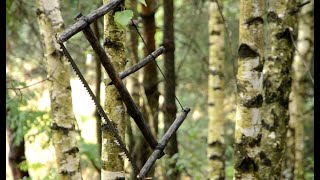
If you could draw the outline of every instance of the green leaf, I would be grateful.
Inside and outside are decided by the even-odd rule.
[[[19,165],[20,170],[25,171],[29,170],[28,169],[28,165],[26,160],[23,160]]]
[[[118,26],[123,27],[121,28],[125,28],[125,27],[129,22],[131,18],[132,20],[133,14],[134,13],[130,10],[123,10],[125,11],[120,11],[115,13],[114,19]]]
[[[144,0],[137,0],[145,6],[147,6],[146,1]]]

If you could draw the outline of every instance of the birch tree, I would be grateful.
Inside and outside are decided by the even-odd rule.
[[[264,99],[261,125],[262,123],[262,132],[261,147],[262,151],[260,153],[261,162],[259,170],[260,176],[264,179],[276,179],[281,177],[281,167],[286,145],[286,139],[287,127],[289,119],[289,113],[288,109],[289,101],[289,96],[291,84],[291,66],[294,52],[293,39],[296,33],[294,32],[296,19],[295,14],[290,12],[295,8],[297,4],[295,0],[288,1],[284,0],[268,0],[267,3],[266,43],[265,60],[263,72],[263,91]]]
[[[38,0],[38,8],[37,12],[40,31],[45,49],[44,53],[47,60],[47,71],[52,77],[52,81],[50,81],[50,94],[51,106],[52,128],[51,126],[52,134],[52,141],[55,148],[56,158],[58,166],[59,179],[64,180],[77,180],[82,179],[80,169],[80,159],[77,138],[76,140],[77,133],[75,129],[75,120],[72,108],[71,90],[70,81],[70,68],[59,46],[54,39],[54,34],[63,31],[64,23],[61,14],[58,0]]]
[[[62,31],[64,24],[61,14],[58,0],[38,0],[38,8],[37,13],[39,21],[40,32],[43,38],[45,49],[45,55],[48,64],[47,66],[48,74],[51,74],[53,80],[50,83],[51,116],[52,118],[52,141],[55,148],[57,162],[58,164],[59,179],[73,179],[75,180],[82,179],[80,171],[80,160],[77,138],[77,133],[75,129],[75,122],[74,115],[72,111],[71,86],[70,85],[70,68],[58,44],[54,40],[54,34]]]
[[[263,100],[262,95],[262,76],[264,47],[264,21],[262,17],[265,11],[264,0],[240,0],[240,17],[238,59],[237,86],[237,100],[235,134],[234,159],[234,179],[259,179],[258,169],[261,137],[261,109]]]
[[[110,59],[117,72],[121,72],[124,71],[126,63],[125,44],[125,29],[117,26],[116,22],[114,20],[114,16],[116,12],[122,10],[119,8],[111,11],[104,16],[104,47],[108,56]],[[101,179],[106,180],[124,179],[125,176],[124,171],[124,159],[120,156],[121,150],[115,141],[113,134],[107,130],[102,131],[102,151],[101,160],[102,164],[101,175]],[[109,77],[105,71],[105,89],[106,93],[105,100],[105,110],[113,124],[118,130],[119,134],[122,138],[123,142],[125,142],[125,130],[126,124],[125,111],[125,107],[123,103],[119,94],[114,86],[109,86],[106,84],[112,80]],[[103,3],[106,4],[111,0],[104,0]],[[122,5],[124,6],[124,2]]]
[[[314,1],[310,1],[312,2],[302,7],[299,17],[297,49],[292,66],[293,70],[292,77],[293,78],[291,99],[290,108],[290,126],[294,128],[294,147],[289,147],[294,149],[294,155],[295,159],[293,165],[294,163],[294,179],[304,179],[304,125],[305,117],[304,119],[305,107],[305,91],[306,87],[305,82],[307,78],[310,78],[308,68],[311,62],[312,57],[314,49],[314,22],[313,17],[314,5]]]
[[[209,60],[208,95],[208,114],[209,118],[208,129],[208,145],[207,154],[209,162],[208,167],[208,178],[213,180],[220,179],[225,179],[225,174],[224,170],[225,164],[225,158],[224,154],[225,150],[224,131],[224,113],[223,109],[224,89],[224,27],[223,20],[219,12],[219,5],[222,5],[221,1],[210,1],[208,9],[209,17],[208,27],[209,29]]]

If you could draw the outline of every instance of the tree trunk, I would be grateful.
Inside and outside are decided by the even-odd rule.
[[[174,53],[175,49],[174,36],[174,4],[173,0],[164,0],[163,3],[164,14],[163,33],[163,44],[166,50],[164,53],[164,74],[166,78],[164,86],[164,102],[163,106],[164,120],[164,130],[166,131],[170,126],[176,118],[177,108],[175,102],[175,84],[176,86],[175,79],[176,79],[175,74],[175,68]],[[175,180],[179,179],[180,174],[176,166],[176,160],[172,159],[171,158],[170,162],[166,168],[166,172],[172,172],[167,174],[167,179],[171,180]],[[178,146],[177,137],[175,133],[171,138],[166,148],[167,153],[170,158],[178,152]]]
[[[80,169],[80,159],[77,138],[77,133],[75,129],[75,121],[72,109],[71,89],[70,82],[70,68],[58,45],[54,40],[53,34],[62,31],[64,24],[61,14],[58,0],[38,0],[38,8],[37,13],[39,20],[40,33],[42,35],[45,47],[45,54],[48,64],[48,74],[52,75],[52,81],[50,81],[50,95],[52,119],[52,141],[55,148],[56,158],[58,165],[59,179],[77,180],[82,179]]]
[[[95,53],[94,54],[94,60],[96,63],[96,69],[95,67],[96,75],[96,90],[95,94],[97,98],[99,101],[100,102],[101,95],[100,91],[100,87],[102,78],[101,64],[100,61]],[[101,123],[101,117],[99,113],[97,108],[95,109],[96,127],[96,132],[98,147],[99,152],[99,156],[101,156],[102,142]],[[98,21],[95,21],[93,24],[93,29],[94,33],[98,40],[100,40],[100,36],[99,29]],[[99,177],[101,177],[101,173],[99,171]]]
[[[139,162],[141,158],[141,149],[136,147],[141,147],[140,142],[145,140],[141,133],[139,129],[135,124],[131,117],[127,115],[128,120],[127,121],[128,144],[128,146],[129,150],[136,161],[136,163],[138,167],[142,167],[141,163]],[[136,30],[133,26],[130,26],[129,47],[129,56],[130,54],[129,66],[131,67],[139,62],[138,48],[139,42],[139,36]],[[140,96],[139,94],[140,90],[140,86],[139,79],[140,71],[137,72],[133,74],[132,74],[126,78],[126,83],[129,93],[131,94],[134,101],[138,106],[139,104],[139,100]],[[133,11],[134,11],[134,15],[133,19],[136,20],[137,18],[137,4],[138,6],[137,0],[132,0],[127,4],[129,4],[129,8]],[[135,173],[132,170],[130,173],[130,178],[128,179],[135,179],[136,177]]]
[[[125,68],[126,63],[125,44],[125,30],[117,26],[114,20],[114,14],[122,9],[118,8],[115,10],[113,10],[104,16],[104,42],[109,42],[103,44],[107,53],[117,72],[122,72]],[[119,155],[122,151],[114,140],[114,136],[108,131],[103,131],[102,138],[102,153],[101,160],[102,164],[101,177],[103,180],[107,180],[124,179],[124,159]],[[111,81],[108,75],[106,73],[105,78],[106,91],[105,102],[105,109],[110,119],[114,125],[118,130],[120,134],[119,135],[123,138],[123,142],[125,142],[125,129],[126,125],[125,112],[125,107],[123,103],[119,94],[114,86],[107,86],[107,82]],[[109,2],[111,0],[103,0],[104,4]]]
[[[209,118],[208,129],[208,147],[207,154],[209,163],[208,166],[208,178],[211,180],[225,179],[225,174],[224,170],[225,166],[225,158],[224,154],[225,150],[224,131],[224,114],[223,110],[224,90],[224,27],[223,20],[219,12],[219,5],[221,8],[222,2],[221,0],[219,1],[214,1],[209,3],[208,14],[209,12],[209,22],[208,26],[209,30],[209,57],[208,92],[208,114]]]
[[[146,98],[141,97],[143,102],[142,106],[142,113],[144,116],[144,118],[148,123],[154,136],[157,137],[158,129],[158,115],[159,105],[158,101],[159,97],[158,85],[157,68],[155,63],[151,62],[143,68],[143,74],[142,83],[144,90]],[[155,12],[156,4],[155,0],[146,0],[147,6],[142,5],[142,10],[141,14],[143,26],[144,34],[144,39],[148,48],[148,49],[144,48],[144,57],[148,56],[149,52],[153,52],[155,49],[155,34],[156,30],[155,17],[154,18]],[[138,153],[140,154],[138,160],[141,168],[147,160],[152,151],[149,147],[148,143],[144,140],[143,136],[139,135],[141,141]],[[154,170],[154,166],[148,174],[149,176],[153,176]]]
[[[289,13],[289,11],[298,6],[295,0],[290,1],[282,0],[268,0],[267,8],[266,39],[266,43],[265,60],[263,72],[263,91],[264,99],[262,111],[262,118],[261,123],[262,127],[261,150],[260,155],[261,161],[259,167],[259,175],[264,179],[277,179],[281,177],[281,167],[286,145],[286,139],[287,127],[289,119],[288,104],[289,106],[289,96],[291,84],[291,66],[293,58],[294,50],[292,39],[296,30],[295,23],[297,19],[295,14]]]
[[[262,17],[265,12],[264,0],[240,0],[240,32],[238,54],[238,63],[237,86],[238,95],[237,96],[236,124],[235,131],[234,163],[234,179],[259,179],[259,173],[258,175],[261,132],[261,109],[263,101],[262,94],[262,79],[264,39],[264,22]]]
[[[294,174],[294,179],[304,179],[304,124],[305,102],[305,83],[308,77],[309,79],[308,73],[309,73],[306,67],[310,67],[310,62],[312,58],[314,46],[314,26],[313,13],[314,9],[313,2],[312,0],[311,3],[306,5],[302,7],[300,16],[299,17],[298,44],[297,42],[298,53],[295,55],[292,67],[293,69],[293,78],[291,99],[290,108],[290,120],[295,130],[295,142],[293,147],[295,151]]]
[[[28,169],[27,171],[23,170],[21,170],[19,165],[20,165],[21,162],[26,161],[25,150],[25,142],[23,139],[18,145],[14,143],[14,139],[12,135],[14,132],[14,130],[7,126],[6,125],[6,129],[7,135],[9,139],[9,145],[10,149],[9,154],[9,163],[10,167],[14,180],[22,179],[25,177],[29,177]]]
[[[159,97],[158,84],[158,78],[157,74],[158,74],[156,65],[153,61],[153,63],[150,63],[143,68],[143,87],[144,87],[148,102],[152,112],[153,119],[147,121],[155,125],[153,126],[155,127],[151,127],[153,132],[156,137],[158,130],[158,113],[159,105],[158,101]],[[156,12],[156,4],[155,0],[146,0],[147,6],[142,5],[143,12],[141,13],[144,31],[144,39],[147,45],[148,49],[144,48],[144,55],[145,57],[149,55],[149,52],[151,52],[155,51],[155,37],[156,29],[155,18],[154,16]],[[148,117],[145,118],[148,119]]]

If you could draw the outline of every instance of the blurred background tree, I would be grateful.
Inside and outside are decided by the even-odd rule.
[[[48,86],[50,78],[47,77],[46,61],[43,55],[44,48],[41,43],[41,38],[36,18],[37,7],[35,2],[24,0],[18,1],[6,0],[7,27],[6,36],[6,48],[7,100],[6,105],[9,110],[6,117],[7,127],[12,127],[13,137],[17,137],[20,144],[25,140],[25,162],[23,158],[18,169],[28,170],[31,179],[54,179],[59,175],[54,163],[55,155],[53,147],[50,141],[51,137],[49,116],[50,106]],[[177,133],[177,137],[179,153],[170,158],[176,162],[175,168],[179,170],[181,179],[207,179],[208,160],[207,156],[208,114],[207,108],[208,102],[209,45],[208,36],[208,0],[174,0],[174,7],[175,75],[176,94],[183,105],[191,107],[192,111]],[[224,75],[225,85],[223,106],[225,117],[225,179],[232,179],[233,173],[233,153],[235,118],[237,57],[239,33],[239,1],[225,0],[222,5],[223,9],[225,32],[225,68]],[[98,140],[97,122],[94,116],[95,107],[79,81],[71,70],[70,82],[72,90],[73,109],[77,123],[76,128],[82,135],[77,137],[79,141],[80,161],[83,178],[99,179],[100,163]],[[78,33],[68,41],[68,49],[92,88],[96,90],[100,84],[101,104],[104,104],[105,94],[104,85],[97,77],[97,67],[94,58],[94,54],[82,33]],[[314,119],[313,115],[314,101],[313,88],[310,84],[310,79],[307,75],[304,81],[305,85],[305,111],[303,124],[305,129],[304,138],[304,173],[305,179],[313,179],[313,144],[314,140],[313,133],[314,127],[312,126]],[[101,5],[101,1],[64,0],[60,2],[62,16],[67,27],[75,22],[74,17],[80,12],[85,15]],[[156,1],[155,24],[155,46],[162,44],[164,14],[162,1]],[[165,156],[156,163],[155,177],[164,178],[171,172],[167,172],[163,169],[170,160]],[[164,99],[164,81],[162,75],[158,73],[159,106],[162,107]],[[137,62],[145,56],[143,44],[140,39],[131,43],[136,46]],[[164,134],[164,113],[159,107],[158,123],[158,138]],[[133,136],[127,131],[126,142],[134,142],[137,134],[134,130],[136,125],[132,122]],[[135,12],[140,32],[144,32],[140,14]],[[132,40],[127,37],[127,54],[134,49],[130,44]],[[156,59],[160,66],[164,70],[163,54]],[[10,139],[15,139],[7,132],[7,151],[9,154]],[[97,24],[102,35],[103,21],[101,18]],[[7,167],[7,178],[12,179],[12,171]],[[313,58],[310,58],[310,70],[313,77]],[[127,55],[128,62],[126,68],[131,66],[131,56]],[[313,5],[311,3],[301,7],[302,10]],[[139,4],[136,12],[142,12],[142,8]],[[126,0],[127,9],[131,9],[130,3]],[[125,162],[125,172],[129,172],[129,168]],[[126,27],[127,34],[132,27]],[[29,88],[17,89],[12,89],[26,86]],[[143,74],[143,70],[139,70],[139,76]],[[307,48],[313,54],[311,48]],[[125,82],[129,83],[129,78]]]

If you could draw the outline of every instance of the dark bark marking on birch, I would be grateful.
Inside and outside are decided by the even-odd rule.
[[[267,17],[267,21],[270,23],[281,23],[282,21],[282,19],[278,17],[278,16],[275,12],[271,11],[269,13],[268,11]]]
[[[260,17],[250,17],[252,18],[248,18],[245,23],[246,24],[249,26],[253,25],[257,25],[256,26],[260,24],[263,24],[264,22],[262,18]]]
[[[222,90],[222,88],[220,87],[213,87],[213,90],[217,91],[218,90]]]
[[[219,155],[210,155],[209,158],[210,160],[214,160],[224,162],[224,158],[223,158]]]
[[[79,151],[78,147],[74,147],[70,149],[64,152],[64,153],[72,155],[74,155],[79,152]]]
[[[77,171],[66,171],[64,170],[60,172],[61,175],[66,176],[74,176],[72,175],[76,174]]]
[[[219,76],[220,79],[224,78],[224,76],[223,72],[215,70],[213,70],[209,69],[209,74],[213,76]]]
[[[263,165],[270,166],[272,165],[271,161],[263,151],[259,153],[259,156],[261,160]]]
[[[251,108],[257,108],[262,107],[263,102],[263,98],[261,94],[258,95],[248,100],[242,100],[242,104],[244,107]]]
[[[221,141],[214,141],[210,143],[207,145],[210,147],[218,146],[222,146],[222,145]]]
[[[75,125],[71,125],[73,126],[70,128],[62,127],[57,125],[57,123],[53,123],[51,127],[52,130],[62,131],[64,135],[66,135],[70,132],[75,130]]]
[[[287,40],[289,43],[292,43],[291,38],[291,33],[289,29],[287,28],[282,32],[280,32],[275,35],[278,40],[283,39]]]
[[[115,49],[119,49],[123,47],[123,45],[121,43],[115,42],[111,40],[106,38],[103,44],[105,47]]]
[[[219,31],[212,30],[210,33],[210,35],[214,35],[218,36],[222,33]]]
[[[239,46],[238,55],[241,58],[251,58],[259,56],[259,54],[254,50],[246,44],[244,43],[243,43]]]
[[[243,159],[236,168],[238,171],[245,172],[253,172],[251,171],[255,172],[258,171],[258,167],[256,163],[249,157],[244,157]]]
[[[262,63],[258,63],[260,64],[256,67],[252,69],[255,70],[257,71],[260,72],[264,71],[263,70],[263,64]]]

